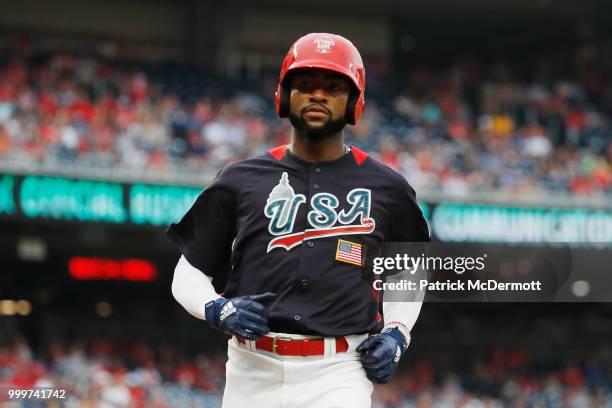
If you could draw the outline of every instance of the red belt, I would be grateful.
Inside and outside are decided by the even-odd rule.
[[[309,356],[324,355],[325,343],[325,339],[292,339],[288,338],[264,336],[255,342],[256,349],[270,352],[276,354],[286,356]],[[348,350],[348,342],[344,336],[335,337],[336,353],[345,352]],[[246,343],[245,339],[237,336],[237,340],[241,345]]]

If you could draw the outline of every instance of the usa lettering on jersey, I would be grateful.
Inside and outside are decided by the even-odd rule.
[[[343,210],[337,211],[341,201],[333,194],[324,192],[313,195],[310,201],[310,209],[307,215],[308,224],[312,227],[300,232],[293,232],[295,221],[299,207],[307,201],[306,197],[302,194],[296,194],[290,184],[287,172],[283,172],[279,181],[269,195],[264,210],[265,216],[270,219],[268,229],[269,233],[274,237],[268,244],[267,253],[276,248],[283,248],[288,251],[307,240],[343,235],[370,234],[375,230],[375,220],[370,218],[371,202],[371,190],[363,188],[355,188],[347,194],[346,201],[350,206],[348,211]],[[355,224],[358,219],[359,223]]]

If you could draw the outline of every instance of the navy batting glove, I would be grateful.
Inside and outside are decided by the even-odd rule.
[[[219,298],[206,304],[205,309],[205,314],[206,320],[211,327],[218,329],[230,335],[236,335],[248,340],[256,340],[269,332],[268,324],[268,315],[266,307],[261,302],[277,296],[274,293],[268,292],[263,294],[230,298]]]
[[[380,334],[370,336],[357,347],[356,351],[362,353],[361,357],[363,366],[366,370],[367,378],[376,383],[381,384],[386,384],[397,368],[401,356],[406,347],[406,342],[403,336],[397,328],[393,328],[384,331]]]

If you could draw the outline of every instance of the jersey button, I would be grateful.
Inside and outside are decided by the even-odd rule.
[[[300,284],[302,288],[307,288],[309,285],[309,280],[308,278],[304,278],[300,280]]]
[[[315,189],[313,190],[319,190],[320,188],[319,184],[314,184],[313,188]]]
[[[314,242],[311,241],[307,241],[307,246],[311,248],[313,248],[315,246]]]
[[[294,315],[294,320],[299,321],[301,319],[301,315],[297,314]]]
[[[313,170],[317,173],[321,173],[322,171],[323,170],[319,167],[317,167]]]

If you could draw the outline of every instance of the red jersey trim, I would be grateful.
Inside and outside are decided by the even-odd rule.
[[[353,146],[351,146],[351,151],[357,164],[360,165],[365,161],[368,156],[368,154]]]
[[[268,153],[277,160],[281,160],[284,155],[288,145],[284,145],[274,148],[268,150]]]

